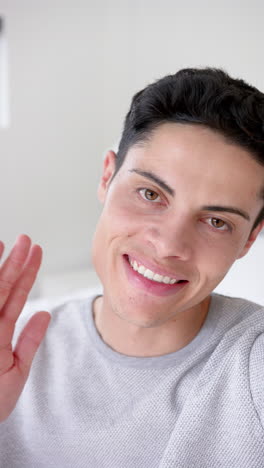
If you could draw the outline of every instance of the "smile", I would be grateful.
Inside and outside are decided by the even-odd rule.
[[[164,276],[154,272],[148,268],[134,260],[133,260],[128,257],[129,264],[130,264],[134,271],[146,278],[157,283],[172,284],[185,282],[185,280],[178,280],[174,278],[168,276]]]

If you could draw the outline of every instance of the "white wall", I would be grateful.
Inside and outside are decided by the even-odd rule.
[[[240,76],[264,90],[264,71],[262,48],[264,41],[263,15],[264,5],[263,0],[223,0],[219,2],[206,0],[183,2],[176,0],[96,0],[0,0],[0,11],[6,18],[10,62],[9,66],[11,101],[11,125],[9,129],[0,131],[1,180],[0,185],[1,213],[1,237],[9,247],[19,232],[26,232],[44,247],[43,276],[85,268],[90,263],[90,247],[92,235],[100,209],[95,195],[104,151],[118,140],[123,120],[133,94],[153,80],[184,67],[205,65],[222,67],[235,76]],[[253,263],[261,276],[263,252],[262,247]]]

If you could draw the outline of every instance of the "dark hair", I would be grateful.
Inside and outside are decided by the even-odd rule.
[[[204,125],[220,133],[231,142],[247,149],[260,164],[264,165],[264,94],[241,79],[234,79],[221,69],[210,68],[200,69],[189,68],[178,71],[176,74],[167,76],[147,86],[133,97],[130,109],[126,117],[117,155],[115,175],[118,172],[126,156],[127,152],[131,146],[147,139],[155,128],[167,122],[175,122]],[[264,206],[255,223],[254,228],[264,217]]]

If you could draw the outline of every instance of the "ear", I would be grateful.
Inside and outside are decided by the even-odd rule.
[[[249,237],[238,258],[242,258],[249,250],[255,241],[258,235],[264,226],[264,220],[258,224],[255,229],[251,232]]]
[[[106,194],[111,180],[115,172],[116,162],[116,154],[111,150],[109,150],[106,154],[103,165],[103,171],[102,175],[97,192],[99,200],[103,203],[105,200]]]

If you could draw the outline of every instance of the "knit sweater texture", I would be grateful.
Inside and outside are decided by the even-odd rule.
[[[176,352],[158,357],[131,357],[116,352],[103,342],[95,327],[92,314],[92,302],[95,296],[70,301],[54,308],[48,332],[35,357],[30,376],[14,411],[6,421],[0,424],[0,468],[264,468],[264,310],[262,306],[244,300],[213,294],[207,317],[200,331],[188,345]],[[32,313],[25,310],[19,321],[17,333]]]

